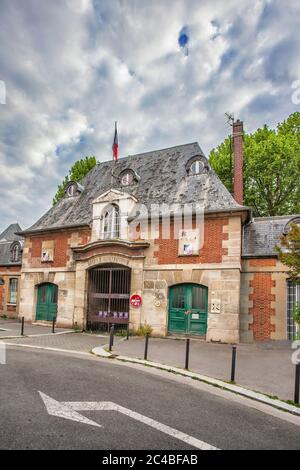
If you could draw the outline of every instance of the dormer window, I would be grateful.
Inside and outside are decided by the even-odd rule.
[[[283,232],[283,234],[287,235],[290,229],[291,229],[291,225],[294,224],[300,226],[300,217],[295,217],[288,221],[288,222],[285,226]]]
[[[188,171],[190,175],[197,175],[203,172],[204,168],[204,163],[200,160],[196,159],[198,160],[195,160],[190,164],[189,169]]]
[[[120,214],[119,207],[115,204],[110,204],[104,211],[102,222],[102,231],[103,239],[106,239],[119,238],[120,226]]]
[[[70,196],[70,197],[75,195],[76,191],[76,189],[77,189],[75,184],[70,184],[72,185],[69,185],[66,191],[67,195]]]
[[[11,262],[18,262],[20,259],[20,254],[21,248],[19,243],[17,242],[16,242],[12,244],[11,249]]]
[[[84,189],[83,186],[76,182],[72,181],[70,182],[69,182],[65,188],[65,193],[68,197],[72,197],[77,195],[81,193],[83,190]]]
[[[134,171],[133,171],[129,169],[124,171],[120,174],[120,181],[121,185],[125,187],[127,186],[131,186],[134,182],[136,178],[135,175]]]

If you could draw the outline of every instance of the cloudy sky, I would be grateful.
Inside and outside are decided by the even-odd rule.
[[[95,155],[99,161],[110,159],[115,119],[118,123],[120,156],[191,142],[198,141],[206,154],[228,134],[224,114],[227,110],[244,121],[247,132],[267,123],[272,126],[300,108],[291,101],[293,80],[300,80],[299,47],[299,24],[300,4],[298,0],[220,0],[29,0],[0,0],[0,99],[0,230],[16,220],[26,229],[49,208],[57,187],[74,161],[86,155]],[[178,38],[182,28],[189,36],[188,55],[179,47]],[[6,105],[3,96],[4,83],[6,91]]]

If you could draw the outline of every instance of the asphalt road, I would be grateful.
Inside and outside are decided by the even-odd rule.
[[[249,407],[237,402],[191,386],[170,375],[159,376],[146,371],[142,371],[120,364],[113,364],[109,361],[91,357],[42,351],[12,348],[7,349],[7,365],[0,365],[0,449],[148,449],[171,450],[195,449],[191,445],[137,420],[113,410],[109,411],[94,410],[76,411],[81,415],[103,426],[99,427],[48,414],[39,391],[58,402],[112,402],[170,427],[220,449],[300,449],[300,430],[299,426]]]

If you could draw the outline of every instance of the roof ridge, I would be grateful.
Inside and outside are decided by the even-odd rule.
[[[288,215],[282,215],[270,216],[254,217],[253,220],[255,222],[263,221],[265,220],[269,220],[274,219],[272,220],[282,219],[291,218],[300,217],[300,214],[290,214],[292,215],[286,214]]]
[[[155,150],[149,150],[149,151],[132,154],[127,155],[126,157],[122,157],[117,160],[118,161],[122,161],[131,157],[141,156],[142,155],[146,155],[150,153],[156,153],[177,148],[184,147],[192,145],[198,145],[202,155],[205,156],[198,142],[194,141],[195,142],[188,142],[190,143],[176,145]],[[116,162],[112,159],[109,160],[99,161],[98,160],[97,165],[99,165],[105,163]]]
[[[17,221],[16,223],[12,223],[5,228],[0,234],[0,240],[7,241],[13,241],[16,239],[15,232],[20,231],[21,229],[21,228]]]

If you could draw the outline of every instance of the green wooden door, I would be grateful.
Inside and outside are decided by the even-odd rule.
[[[52,321],[57,315],[57,297],[58,289],[55,284],[43,284],[38,287],[37,302],[36,320]]]
[[[169,301],[168,331],[172,332],[201,335],[205,335],[207,330],[207,287],[194,284],[181,284],[170,288]]]

